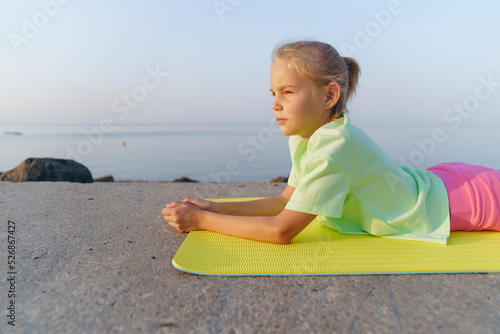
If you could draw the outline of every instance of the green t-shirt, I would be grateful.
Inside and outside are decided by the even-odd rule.
[[[317,220],[325,226],[346,234],[370,234],[384,237],[431,242],[446,245],[450,230],[448,196],[443,182],[439,177],[428,171],[395,164],[363,131],[351,125],[347,114],[341,119],[329,123],[316,130],[307,144],[300,136],[294,135],[289,138],[290,151],[293,164],[289,178],[288,184],[296,189],[286,205],[286,209],[318,215]]]

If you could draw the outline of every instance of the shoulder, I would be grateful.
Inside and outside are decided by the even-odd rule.
[[[333,121],[319,128],[310,138],[308,146],[308,152],[314,152],[323,155],[329,152],[343,152],[349,155],[356,153],[365,153],[367,148],[373,149],[376,145],[364,131],[352,125],[349,117],[347,114],[337,121]]]
[[[307,147],[309,153],[317,155],[328,155],[336,151],[345,145],[346,145],[351,132],[350,122],[347,116],[345,116],[340,119],[326,124],[318,129],[310,138]]]

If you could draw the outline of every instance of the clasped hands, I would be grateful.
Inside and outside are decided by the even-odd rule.
[[[214,207],[214,203],[206,200],[188,197],[181,202],[175,201],[167,205],[161,212],[168,224],[176,229],[180,232],[188,232],[200,229],[200,224],[204,211],[212,211]]]

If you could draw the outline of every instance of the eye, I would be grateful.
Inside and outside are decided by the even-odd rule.
[[[293,94],[291,91],[284,91],[283,94],[286,95]]]

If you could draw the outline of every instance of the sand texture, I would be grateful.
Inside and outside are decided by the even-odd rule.
[[[176,270],[171,264],[172,257],[186,236],[167,225],[160,213],[165,204],[189,196],[206,197],[253,197],[279,194],[286,185],[270,183],[224,183],[220,184],[125,182],[84,184],[61,182],[32,182],[22,183],[0,182],[1,252],[0,333],[182,333],[316,332],[335,333],[497,333],[500,326],[500,274],[443,274],[277,277],[217,277],[193,275]],[[16,222],[16,298],[16,327],[8,325],[9,283],[7,279],[8,220]]]

